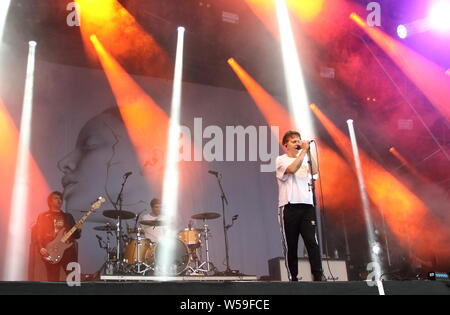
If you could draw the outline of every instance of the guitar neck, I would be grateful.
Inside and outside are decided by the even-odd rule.
[[[61,240],[61,241],[65,243],[73,234],[77,230],[81,227],[81,225],[85,222],[87,218],[93,211],[94,210],[90,210],[67,232]]]
[[[87,217],[90,215],[97,209],[106,201],[105,198],[104,198],[100,196],[97,200],[98,201],[94,202],[91,206],[91,209],[71,228],[61,239],[61,240],[64,244],[73,234],[76,230],[81,228],[82,224],[86,221]]]

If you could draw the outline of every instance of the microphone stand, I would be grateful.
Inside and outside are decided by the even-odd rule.
[[[219,187],[221,191],[222,215],[223,213],[223,224],[225,243],[226,263],[227,268],[226,269],[223,273],[223,275],[234,275],[233,271],[230,268],[229,259],[228,238],[227,233],[229,226],[228,228],[226,224],[225,211],[225,204],[228,205],[228,201],[225,194],[221,181],[221,175],[219,176],[220,173],[216,174],[214,174],[216,177],[218,181]]]
[[[121,215],[120,213],[118,217],[117,230],[117,261],[120,265],[121,257],[121,253],[122,233],[122,224]],[[116,201],[114,205],[115,209],[119,211],[119,214],[122,210],[123,196],[122,198],[124,187],[125,185],[129,176],[130,175],[124,175],[124,179],[121,185],[121,189],[119,193]],[[119,205],[119,209],[117,209],[117,205]]]

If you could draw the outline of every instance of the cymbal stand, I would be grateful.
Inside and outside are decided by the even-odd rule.
[[[112,251],[110,238],[110,234],[113,234],[109,231],[107,231],[106,236],[107,241],[106,242],[107,259],[108,262],[111,262],[112,260],[111,253]],[[109,226],[109,223],[106,224]]]
[[[107,230],[106,242],[102,240],[104,239],[98,235],[96,235],[97,239],[98,239],[99,245],[100,248],[105,250],[107,254],[105,263],[102,266],[101,270],[104,270],[105,274],[112,275],[113,273],[114,267],[114,263],[111,256],[111,250],[110,239],[109,234],[112,232],[108,231]]]
[[[137,227],[136,240],[136,249],[137,259],[135,263],[134,262],[134,267],[138,269],[135,270],[136,273],[140,274],[140,273],[144,274],[145,272],[149,270],[150,266],[148,265],[144,262],[140,261],[140,254],[142,242],[141,241],[145,239],[145,237],[141,237],[141,227]],[[141,271],[141,267],[144,266],[144,267]]]
[[[211,267],[209,267],[213,264],[210,262],[209,251],[209,239],[208,230],[209,232],[208,226],[206,223],[206,219],[203,219],[204,225],[203,223],[204,228],[203,232],[205,239],[205,247],[206,261],[203,262],[198,266],[196,268],[193,272],[203,272],[207,273],[211,271]],[[202,269],[202,268],[206,263],[206,269]]]

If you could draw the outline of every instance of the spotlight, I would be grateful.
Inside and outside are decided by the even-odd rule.
[[[184,41],[184,27],[178,27],[178,35],[172,96],[171,112],[171,116],[168,134],[168,150],[166,158],[166,168],[164,174],[162,207],[162,211],[165,215],[167,225],[166,234],[162,240],[170,245],[163,248],[160,256],[156,257],[157,263],[161,268],[154,271],[164,277],[171,273],[173,266],[171,262],[174,256],[173,250],[174,246],[173,240],[175,235],[174,223],[177,215],[178,205],[179,172],[178,155],[178,150],[179,146],[176,139],[179,139],[180,132],[180,119],[182,92],[183,57]]]
[[[399,38],[404,39],[408,36],[408,30],[406,26],[402,24],[397,27],[397,36],[398,34]]]
[[[450,69],[449,69],[444,73],[449,76],[450,76]]]
[[[379,255],[381,252],[381,248],[379,244],[380,243],[375,242],[372,246],[372,250],[375,255]]]
[[[450,18],[449,20],[450,12],[450,1],[448,0],[443,0],[436,2],[430,10],[428,20],[433,29],[440,30],[450,30]]]

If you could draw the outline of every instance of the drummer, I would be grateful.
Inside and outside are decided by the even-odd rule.
[[[159,225],[151,226],[140,224],[140,226],[143,230],[146,238],[155,243],[159,242],[162,236],[164,231],[164,227]],[[161,200],[155,198],[150,201],[151,212],[146,214],[141,217],[142,220],[159,221],[163,220],[162,219],[161,212]]]

